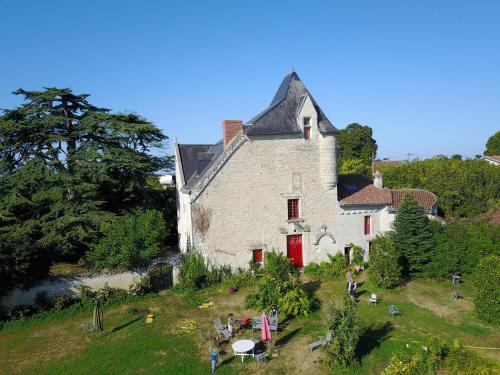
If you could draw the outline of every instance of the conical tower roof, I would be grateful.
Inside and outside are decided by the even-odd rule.
[[[269,107],[246,123],[245,129],[245,133],[250,135],[279,134],[293,134],[302,132],[297,122],[297,118],[300,109],[305,99],[309,96],[312,101],[317,112],[318,122],[318,129],[323,134],[334,134],[338,132],[317,104],[295,71],[285,76],[276,93]]]

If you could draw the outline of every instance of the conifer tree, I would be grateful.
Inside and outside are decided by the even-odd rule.
[[[403,268],[403,273],[407,275],[416,275],[421,274],[426,271],[426,266],[430,261],[435,250],[435,243],[429,219],[420,207],[412,194],[406,194],[401,205],[396,214],[396,217],[393,223],[394,236],[393,237],[396,250],[400,255]]]

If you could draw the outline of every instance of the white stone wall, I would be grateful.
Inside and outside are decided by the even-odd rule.
[[[79,295],[79,288],[86,286],[95,289],[103,288],[107,283],[110,287],[128,290],[130,285],[136,284],[142,277],[148,274],[145,272],[126,272],[113,274],[105,273],[89,276],[63,277],[45,280],[31,288],[27,289],[14,289],[0,300],[0,305],[8,310],[18,305],[24,304],[27,305],[35,305],[35,299],[37,292],[46,291],[50,297],[63,294],[71,297],[75,297]]]
[[[210,226],[205,237],[195,234],[195,245],[208,257],[220,264],[229,264],[233,267],[247,267],[252,255],[251,250],[261,247],[264,251],[276,248],[286,253],[287,234],[303,234],[303,259],[305,264],[311,261],[327,260],[326,253],[335,251],[333,245],[322,240],[320,247],[313,245],[314,237],[321,232],[322,225],[327,225],[327,231],[332,231],[336,227],[337,197],[336,188],[328,189],[323,186],[321,179],[318,141],[321,136],[318,131],[315,123],[311,120],[311,141],[305,141],[301,135],[252,137],[239,148],[225,164],[194,203],[211,209]],[[304,220],[297,223],[288,223],[287,199],[300,198],[300,217]]]
[[[189,194],[184,193],[180,190],[185,183],[182,176],[179,153],[177,145],[175,148],[176,168],[177,184],[176,188],[177,190],[177,215],[178,245],[181,252],[186,252],[188,240],[192,242],[192,223],[190,198]]]

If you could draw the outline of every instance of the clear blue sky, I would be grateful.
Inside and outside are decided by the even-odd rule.
[[[423,158],[441,153],[449,155],[456,153],[472,156],[483,152],[487,138],[500,128],[500,1],[401,1],[354,1],[151,1],[12,1],[1,3],[0,107],[9,108],[21,102],[9,93],[18,88],[37,90],[44,86],[70,87],[76,92],[91,93],[93,103],[119,111],[134,111],[152,121],[181,143],[210,143],[221,138],[222,119],[249,119],[268,105],[283,76],[294,68],[334,124],[341,129],[353,121],[371,126],[379,146],[378,156],[399,159],[411,153]]]

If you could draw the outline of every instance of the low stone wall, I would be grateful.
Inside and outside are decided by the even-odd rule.
[[[9,310],[18,305],[35,305],[35,297],[38,292],[45,291],[51,296],[59,295],[63,294],[72,297],[78,296],[80,287],[85,286],[95,289],[103,288],[107,283],[110,287],[128,290],[130,285],[137,283],[141,277],[148,275],[146,271],[139,271],[137,272],[107,273],[102,273],[86,276],[62,277],[55,278],[42,281],[33,287],[28,289],[14,289],[0,300],[0,305]],[[176,278],[176,272],[174,272],[174,281]]]

